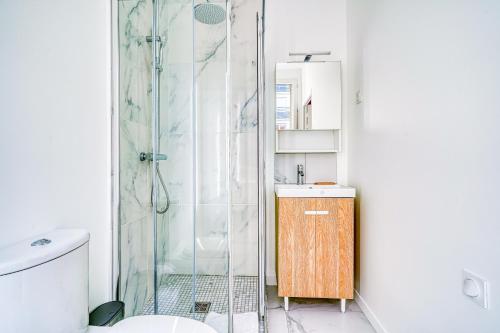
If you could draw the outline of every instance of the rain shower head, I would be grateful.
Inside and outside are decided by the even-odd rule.
[[[214,4],[209,2],[199,4],[194,7],[194,16],[196,20],[202,23],[213,25],[218,24],[224,21],[226,17],[226,12],[224,8],[216,4]]]

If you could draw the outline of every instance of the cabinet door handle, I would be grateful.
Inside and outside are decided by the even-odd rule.
[[[329,211],[323,210],[319,211],[313,210],[308,210],[304,211],[304,214],[307,215],[328,215],[329,213]]]

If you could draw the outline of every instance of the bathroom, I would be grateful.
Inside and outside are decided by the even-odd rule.
[[[273,332],[411,333],[416,332],[499,332],[500,234],[498,155],[500,112],[500,34],[500,1],[297,0],[63,0],[0,1],[1,49],[0,175],[1,179],[0,288],[0,332],[208,332]]]

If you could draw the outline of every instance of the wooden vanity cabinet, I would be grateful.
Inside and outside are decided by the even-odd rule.
[[[330,298],[347,299],[353,299],[354,242],[354,198],[277,198],[277,256],[278,294],[282,297]]]

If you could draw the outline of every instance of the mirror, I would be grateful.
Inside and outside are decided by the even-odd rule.
[[[276,69],[275,102],[276,130],[328,130],[341,128],[341,69],[340,62],[305,62],[303,63],[276,63]]]

